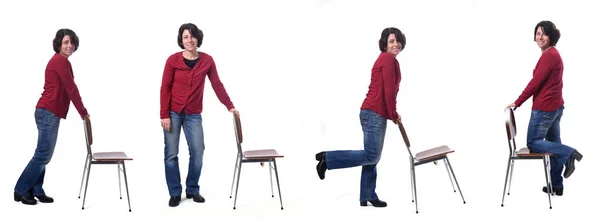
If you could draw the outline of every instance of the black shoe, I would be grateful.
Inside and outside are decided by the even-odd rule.
[[[53,198],[46,195],[41,195],[39,196],[35,196],[40,202],[45,203],[53,203],[54,201],[54,199]]]
[[[558,196],[562,196],[563,194],[563,188],[557,188],[553,187],[553,194],[557,195]],[[543,192],[548,193],[548,189],[545,185],[542,190]]]
[[[327,170],[325,158],[325,152],[321,152],[321,153],[316,154],[316,159],[320,162],[316,165],[316,169],[319,177],[322,181],[325,177],[325,171]]]
[[[362,201],[360,202],[360,206],[367,206],[367,202],[369,202],[375,207],[386,207],[387,205],[388,204],[384,201],[378,200],[371,200],[369,201]]]
[[[170,207],[174,207],[178,206],[181,200],[181,196],[171,196],[170,200],[169,201],[169,205]]]
[[[315,159],[318,161],[322,161],[320,160],[324,159],[325,155],[325,152],[320,152],[319,154],[318,152],[315,156]]]
[[[581,161],[581,160],[583,156],[576,150],[574,150],[574,151],[570,157],[565,165],[565,170],[563,175],[565,179],[566,178],[570,177],[575,170],[575,160],[579,161],[577,162]]]
[[[205,198],[199,194],[190,194],[186,193],[186,198],[191,199],[189,198],[193,198],[193,200],[194,202],[203,203],[205,202]]]
[[[19,194],[15,192],[14,193],[14,201],[21,202],[24,204],[29,205],[36,205],[37,203],[37,201],[32,197],[26,197]]]

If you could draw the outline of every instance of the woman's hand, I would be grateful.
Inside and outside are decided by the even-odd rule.
[[[164,118],[166,119],[161,119],[161,125],[164,130],[168,132],[170,132],[171,125],[170,122],[171,124],[170,118]]]
[[[514,102],[508,105],[507,106],[506,108],[514,108],[512,109],[516,110],[516,106]]]
[[[230,112],[235,114],[239,116],[239,111],[234,108],[233,108],[229,110]]]

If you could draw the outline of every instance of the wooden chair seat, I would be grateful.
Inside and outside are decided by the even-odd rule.
[[[98,161],[104,161],[123,160],[131,160],[133,159],[129,157],[123,152],[97,152],[92,155],[93,159],[97,160]]]
[[[279,154],[278,153],[276,150],[272,149],[263,149],[261,150],[251,150],[245,151],[243,152],[243,156],[248,159],[263,159],[276,158],[280,158],[284,156]]]
[[[414,159],[418,161],[421,161],[434,158],[445,155],[449,153],[452,153],[456,151],[450,149],[448,146],[444,145],[441,146],[433,148],[420,152],[415,155]]]
[[[517,156],[530,157],[539,157],[548,156],[552,156],[552,154],[548,153],[538,153],[532,152],[527,148],[521,148],[516,154]]]

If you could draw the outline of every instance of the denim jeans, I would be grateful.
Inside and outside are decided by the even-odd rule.
[[[378,196],[375,192],[377,175],[376,166],[380,159],[382,151],[387,125],[387,119],[372,111],[368,110],[360,110],[360,123],[361,123],[364,136],[364,150],[346,150],[328,151],[325,156],[326,158],[326,165],[329,170],[353,167],[358,166],[362,166],[360,193],[360,201],[378,200]]]
[[[204,145],[204,139],[201,114],[192,114],[178,113],[171,111],[170,114],[171,124],[171,128],[170,132],[164,131],[164,144],[165,142],[164,159],[166,180],[170,196],[179,196],[182,192],[178,158],[180,133],[182,128],[188,145],[190,158],[189,163],[188,173],[186,181],[186,193],[195,195],[199,193],[199,180],[203,163]]]
[[[50,161],[54,152],[57,139],[60,120],[56,115],[45,109],[36,107],[34,115],[38,131],[38,136],[37,147],[33,156],[20,176],[14,189],[17,194],[28,197],[46,195],[43,186],[46,166]]]
[[[551,169],[551,179],[553,188],[563,188],[563,178],[561,174],[568,159],[574,151],[574,149],[561,143],[560,132],[560,122],[563,112],[564,106],[562,106],[558,109],[550,112],[545,112],[538,110],[532,110],[527,135],[527,145],[530,150],[534,152],[545,153],[551,153],[550,161]]]

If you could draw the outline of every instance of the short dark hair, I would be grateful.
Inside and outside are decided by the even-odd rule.
[[[60,53],[60,50],[62,45],[62,41],[65,36],[70,36],[71,42],[74,48],[73,51],[77,51],[79,44],[79,39],[75,32],[70,29],[59,29],[56,33],[55,37],[53,40],[53,48],[56,53]]]
[[[381,37],[379,40],[379,47],[381,51],[381,52],[385,52],[387,47],[387,41],[390,34],[395,34],[397,40],[398,42],[399,40],[402,45],[402,47],[401,51],[405,48],[406,44],[406,40],[405,35],[397,28],[393,27],[389,27],[384,29],[381,33]]]
[[[561,34],[560,35],[560,30],[556,28],[555,24],[550,21],[540,21],[536,26],[534,30],[534,41],[536,41],[535,37],[537,32],[538,27],[541,27],[543,31],[549,38],[550,39],[549,46],[556,46],[557,43],[560,38]]]
[[[198,46],[197,44],[198,49],[201,45],[203,40],[203,33],[195,24],[191,23],[185,23],[180,26],[178,34],[178,40],[177,38],[178,44],[182,50],[183,49],[184,49],[182,38],[183,33],[185,30],[189,30],[189,33],[190,31],[192,37],[196,38],[198,41]]]

